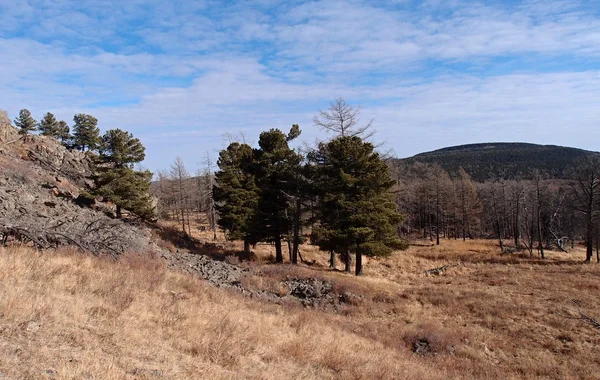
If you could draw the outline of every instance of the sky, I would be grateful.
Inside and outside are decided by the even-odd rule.
[[[28,108],[38,120],[48,111],[71,124],[75,113],[88,113],[98,118],[101,131],[119,127],[132,133],[147,147],[143,166],[151,170],[166,169],[179,154],[190,172],[202,167],[209,156],[214,164],[219,150],[238,138],[255,145],[260,132],[274,127],[288,131],[292,124],[300,124],[302,143],[331,137],[313,125],[313,117],[340,96],[353,106],[361,106],[361,121],[374,119],[375,139],[400,158],[448,146],[479,142],[518,141],[569,146],[598,151],[600,146],[600,0],[515,1],[407,0],[250,1],[132,0],[0,0],[0,106],[13,120],[21,108]]]

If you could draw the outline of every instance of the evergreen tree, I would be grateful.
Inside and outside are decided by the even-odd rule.
[[[313,242],[322,249],[341,253],[346,262],[346,271],[350,272],[350,253],[356,253],[356,275],[362,274],[362,255],[375,256],[389,255],[393,249],[405,248],[397,235],[396,226],[401,220],[401,216],[396,210],[395,202],[389,190],[395,182],[390,178],[389,168],[375,151],[371,143],[363,142],[361,138],[344,136],[325,143],[320,143],[317,150],[310,154],[309,158],[314,168],[313,180],[320,199],[317,209],[317,217],[321,224],[313,230]]]
[[[19,128],[19,133],[22,135],[26,135],[30,132],[35,131],[37,123],[35,119],[32,118],[30,111],[26,109],[22,109],[19,113],[19,115],[14,121],[16,127]]]
[[[102,136],[100,146],[100,160],[104,163],[108,163],[114,167],[117,168],[127,167],[132,168],[134,164],[143,161],[145,158],[145,148],[142,144],[139,139],[133,137],[131,133],[118,129],[110,129]]]
[[[58,138],[59,134],[59,124],[55,117],[52,113],[48,112],[44,116],[38,126],[38,130],[39,130],[41,135],[45,136],[49,136],[53,137]]]
[[[74,116],[73,135],[73,144],[76,149],[81,149],[81,151],[90,150],[96,150],[99,146],[101,141],[98,127],[97,126],[98,120],[93,116],[85,114],[77,114]]]
[[[155,210],[150,193],[150,186],[153,174],[149,170],[141,171],[136,171],[127,167],[110,168],[104,167],[99,169],[96,178],[96,188],[94,193],[102,196],[106,199],[112,201],[116,206],[117,218],[122,218],[122,209],[128,210],[145,220],[155,221]]]
[[[57,133],[56,137],[63,143],[63,145],[67,146],[70,144],[72,137],[70,133],[70,129],[68,125],[65,121],[62,120],[58,122]]]
[[[288,142],[300,134],[298,126],[294,125],[288,135],[275,128],[260,134],[259,141],[259,149],[254,149],[252,170],[259,190],[259,199],[256,212],[251,226],[253,230],[250,234],[255,241],[274,242],[276,250],[276,263],[283,263],[282,244],[282,238],[291,231],[294,223],[293,212],[291,212],[290,195],[294,193],[296,186],[295,181],[302,157],[289,147]]]
[[[150,185],[152,177],[152,173],[148,171],[135,171],[132,166],[145,158],[145,149],[141,142],[131,134],[119,129],[107,131],[101,140],[100,153],[96,167],[96,188],[95,193],[115,203],[116,207],[117,218],[122,218],[122,209],[124,208],[147,220],[153,220],[155,212],[150,195]]]
[[[217,163],[219,170],[215,174],[216,183],[213,188],[213,197],[216,209],[219,216],[218,225],[225,230],[228,239],[233,240],[244,240],[244,251],[249,252],[251,242],[255,243],[251,235],[251,223],[255,214],[258,202],[258,189],[255,182],[254,177],[250,171],[253,161],[253,150],[249,145],[233,142],[226,149],[221,151]]]

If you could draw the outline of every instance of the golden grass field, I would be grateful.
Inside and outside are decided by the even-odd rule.
[[[235,292],[210,287],[201,280],[167,270],[161,260],[131,254],[118,262],[66,251],[39,253],[24,247],[0,248],[0,379],[157,379],[515,379],[519,378],[580,379],[600,378],[600,331],[580,319],[574,300],[585,314],[600,318],[600,264],[582,264],[583,254],[580,248],[569,254],[550,253],[548,260],[512,255],[499,255],[494,242],[442,240],[440,247],[412,247],[389,258],[365,261],[365,275],[360,278],[326,269],[327,256],[306,245],[302,250],[305,260],[316,260],[314,266],[270,265],[271,246],[257,246],[255,261],[241,263],[256,272],[246,283],[273,288],[282,277],[325,277],[362,298],[335,311],[308,308],[286,303],[279,304],[246,298]],[[423,271],[446,264],[458,264],[439,276],[428,276]],[[421,355],[413,352],[415,341],[428,341],[429,349]]]

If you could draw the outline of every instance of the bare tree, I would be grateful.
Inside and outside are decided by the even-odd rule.
[[[574,201],[574,208],[585,217],[586,233],[586,262],[590,261],[593,255],[593,242],[594,230],[600,216],[600,159],[589,157],[579,163],[575,174],[576,178],[572,186],[572,190]]]
[[[204,177],[204,182],[205,186],[204,193],[204,198],[207,202],[207,213],[210,227],[213,232],[213,239],[216,240],[217,238],[217,215],[213,196],[214,176],[212,170],[212,161],[208,152],[206,154]]]
[[[459,214],[457,218],[460,222],[460,227],[462,231],[463,242],[467,236],[472,239],[472,228],[479,223],[482,206],[477,194],[476,188],[469,174],[460,166],[458,173],[459,177],[456,181],[456,192],[458,196],[458,212]]]
[[[179,155],[171,166],[170,175],[173,185],[172,190],[177,203],[176,209],[180,216],[181,214],[182,231],[186,234],[186,218],[187,222],[188,233],[191,234],[191,229],[189,221],[189,215],[186,216],[189,204],[189,180],[190,175],[186,169],[183,161]]]
[[[363,139],[368,139],[373,136],[374,132],[372,129],[373,118],[367,124],[360,126],[360,118],[361,106],[354,107],[346,103],[343,98],[338,98],[330,102],[330,107],[326,110],[320,110],[319,115],[314,117],[313,121],[315,126],[327,131],[332,132],[338,136],[357,136]]]

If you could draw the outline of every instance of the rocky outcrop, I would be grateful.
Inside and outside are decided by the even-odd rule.
[[[139,252],[160,251],[151,241],[148,229],[111,218],[112,206],[81,195],[93,183],[90,179],[92,174],[90,160],[85,153],[68,150],[54,138],[42,136],[30,135],[19,138],[18,131],[12,126],[5,114],[0,113],[0,243],[15,240],[27,241],[40,248],[49,248],[61,245],[73,245],[95,254],[106,254],[117,255],[127,251]]]
[[[0,146],[7,142],[12,141],[18,138],[18,130],[12,126],[9,118],[5,111],[0,110]]]

